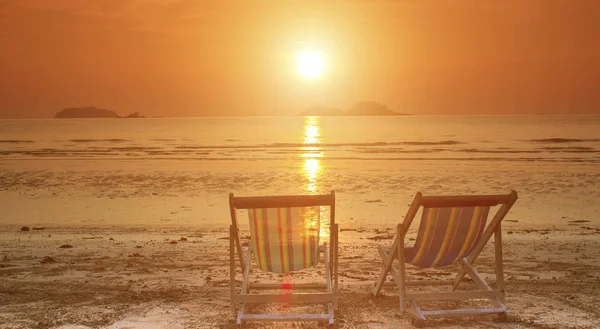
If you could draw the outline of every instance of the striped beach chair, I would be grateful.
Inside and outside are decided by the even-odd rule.
[[[310,320],[334,323],[334,309],[336,305],[337,279],[337,245],[338,227],[335,221],[335,191],[329,194],[317,195],[251,197],[235,197],[232,192],[229,196],[232,223],[230,227],[230,290],[232,306],[238,312],[236,321],[239,325],[247,321],[306,321]],[[319,263],[321,254],[323,254],[325,269],[325,283],[320,284],[296,283],[250,283],[250,275],[253,260],[260,271],[275,273],[288,273],[303,270],[313,267]],[[287,304],[305,303],[324,304],[327,308],[327,313],[305,314],[266,314],[248,313],[246,304],[266,304],[268,303]],[[244,253],[241,243],[237,216],[238,210],[246,209],[248,214],[250,237],[249,246]],[[321,207],[329,207],[329,222],[330,226],[329,249],[326,243],[320,243],[321,220]],[[236,284],[235,277],[238,267],[237,262],[242,274],[241,288]],[[263,293],[268,290],[276,293]]]
[[[397,226],[397,235],[390,249],[379,246],[378,250],[383,262],[383,267],[373,288],[373,295],[379,295],[384,286],[393,285],[399,287],[400,311],[405,312],[408,305],[417,323],[435,317],[487,314],[499,313],[505,316],[501,229],[501,222],[519,196],[513,191],[506,195],[448,196],[427,196],[417,193],[402,223]],[[493,234],[494,237],[496,288],[491,287],[472,265]],[[408,280],[406,273],[406,263],[419,268],[437,268],[459,264],[459,271],[453,280]],[[437,310],[422,310],[417,302],[424,301],[447,300],[469,300],[472,299],[488,299],[492,307]],[[422,207],[422,215],[415,242],[412,247],[405,247],[405,235],[418,212]],[[407,286],[442,285],[452,285],[452,292],[408,293]],[[479,289],[460,292],[456,290],[467,273]],[[489,221],[490,208],[500,206]],[[387,275],[391,274],[392,282],[386,282]]]

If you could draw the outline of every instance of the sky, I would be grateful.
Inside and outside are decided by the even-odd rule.
[[[592,0],[380,0],[292,1],[131,0],[0,0],[0,118],[50,117],[63,108],[93,105],[125,115],[137,111],[146,116],[209,116],[294,115],[311,105],[347,109],[356,101],[376,101],[387,105],[391,110],[415,114],[479,114],[600,113],[600,1]],[[299,75],[292,59],[301,49],[318,49],[324,55],[324,70],[320,78],[308,79]]]

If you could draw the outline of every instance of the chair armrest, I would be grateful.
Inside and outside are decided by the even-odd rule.
[[[401,223],[397,225],[398,238],[400,238],[403,242],[404,240],[404,238],[407,232],[407,230],[403,223]]]

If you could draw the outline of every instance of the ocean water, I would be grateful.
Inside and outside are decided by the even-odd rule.
[[[304,161],[311,159],[331,161],[361,160],[368,161],[483,161],[596,163],[600,161],[600,116],[396,116],[392,117],[256,117],[234,118],[167,118],[145,119],[56,119],[34,120],[0,120],[0,160],[75,160],[79,159],[128,160],[178,160],[199,161],[222,160],[277,160]]]
[[[258,117],[234,118],[85,119],[0,120],[0,223],[19,225],[132,225],[136,226],[195,225],[225,228],[229,220],[228,194],[251,195],[312,194],[336,191],[336,212],[342,225],[380,227],[398,222],[417,191],[427,195],[507,193],[514,188],[519,194],[519,199],[512,211],[512,226],[577,228],[578,222],[600,228],[600,165],[600,116],[397,116],[393,117]]]

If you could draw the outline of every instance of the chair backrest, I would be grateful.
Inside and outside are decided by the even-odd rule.
[[[312,267],[318,263],[318,253],[320,222],[320,207],[291,207],[289,208],[272,208],[248,209],[251,239],[250,241],[254,256],[259,268],[264,271],[282,273]]]
[[[407,257],[413,265],[421,267],[436,267],[449,265],[469,254],[482,235],[487,220],[490,206],[481,207],[424,207],[415,246]]]
[[[474,250],[478,253],[490,237],[494,230],[499,227],[500,222],[517,199],[517,195],[514,191],[506,195],[460,196],[433,196],[425,197],[418,193],[411,208],[416,209],[423,207],[420,225],[414,247],[406,250],[406,261],[414,265],[425,268],[430,267],[439,267],[449,265],[471,254]],[[496,213],[494,217],[487,226],[490,208],[499,204],[503,205]],[[413,214],[411,219],[407,217],[404,224],[408,227],[417,211],[408,212]]]
[[[232,217],[232,223],[237,233],[239,228],[236,216],[236,209],[248,209],[248,215],[251,239],[250,244],[258,267],[264,271],[282,273],[304,269],[315,265],[319,262],[320,212],[320,206],[330,206],[330,225],[334,223],[335,210],[335,200],[334,191],[330,194],[321,195],[278,196],[268,197],[235,197],[230,193],[230,205]]]

